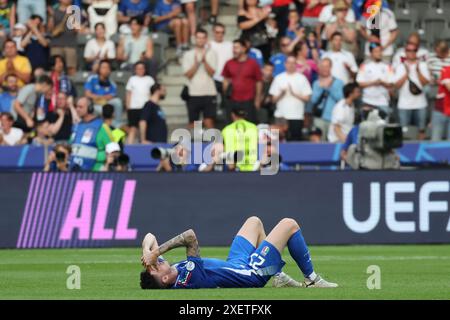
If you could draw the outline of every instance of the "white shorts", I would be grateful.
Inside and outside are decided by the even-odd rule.
[[[180,1],[182,5],[183,4],[194,2],[197,2],[197,0],[182,0]]]

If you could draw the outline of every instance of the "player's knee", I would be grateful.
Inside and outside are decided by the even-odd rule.
[[[290,218],[285,218],[281,220],[280,223],[281,224],[287,229],[291,230],[294,232],[301,228],[299,226],[299,225],[294,219]]]
[[[262,222],[260,218],[256,216],[252,216],[247,219],[247,222],[255,225],[262,226]]]

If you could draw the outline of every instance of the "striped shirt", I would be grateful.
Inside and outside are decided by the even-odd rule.
[[[441,77],[441,72],[444,67],[450,66],[450,56],[444,59],[439,58],[436,54],[437,53],[431,53],[428,58],[427,61],[428,66],[431,73],[433,77],[436,81],[440,79]]]

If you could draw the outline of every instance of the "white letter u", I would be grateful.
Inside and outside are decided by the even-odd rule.
[[[367,220],[363,221],[359,221],[354,217],[353,210],[353,183],[344,183],[343,188],[343,215],[344,221],[348,228],[353,231],[357,233],[367,233],[371,231],[375,228],[379,221],[380,217],[380,183],[371,183],[370,188],[371,191],[370,196],[371,200],[370,201],[370,214]]]

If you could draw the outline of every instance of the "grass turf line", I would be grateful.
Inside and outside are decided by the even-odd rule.
[[[271,288],[271,280],[265,288],[235,289],[168,290],[143,290],[139,288],[140,256],[140,248],[111,249],[0,250],[0,299],[189,299],[331,299],[450,299],[450,245],[427,245],[409,246],[319,246],[311,247],[311,252],[316,271],[330,281],[339,283],[340,287],[336,289]],[[81,290],[67,290],[66,285],[67,275],[66,270],[69,265],[78,265],[81,269]],[[369,276],[366,272],[369,265],[378,265],[381,269],[381,290],[368,290],[366,284]],[[205,257],[227,258],[228,248],[204,247],[200,253]],[[298,280],[302,278],[295,263],[285,251],[284,257],[287,264],[283,270]],[[183,259],[184,249],[177,249],[164,256],[170,261],[175,262]]]

